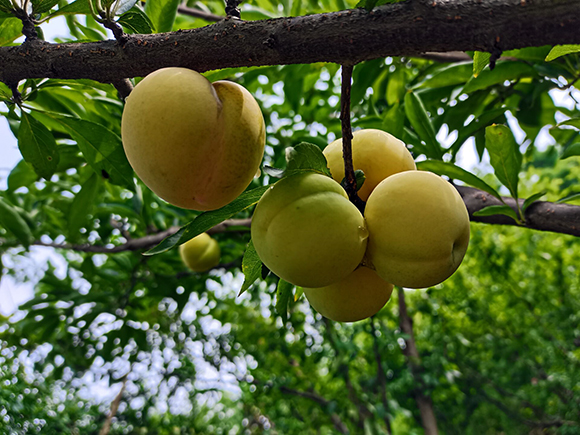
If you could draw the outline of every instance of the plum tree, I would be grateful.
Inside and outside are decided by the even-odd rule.
[[[195,272],[204,272],[218,265],[219,263],[221,254],[218,242],[206,233],[202,233],[179,246],[179,251],[181,259],[188,268]]]
[[[387,132],[376,129],[366,129],[353,132],[352,149],[353,168],[362,170],[365,175],[365,182],[358,192],[358,196],[365,202],[374,188],[384,179],[393,174],[404,171],[415,170],[416,166],[413,157],[403,142]],[[323,152],[328,162],[329,168],[334,179],[339,182],[344,178],[345,174],[342,146],[342,139],[340,138],[328,145]]]
[[[123,143],[129,162],[142,181],[158,195],[168,202],[179,207],[197,210],[212,210],[222,207],[237,197],[249,184],[258,170],[263,154],[265,142],[265,129],[263,117],[259,106],[251,94],[243,87],[233,82],[219,81],[212,84],[206,78],[194,71],[183,68],[163,68],[149,75],[138,84],[127,99],[123,114],[121,130]]]
[[[421,288],[435,285],[447,279],[459,266],[468,247],[470,230],[468,213],[465,204],[456,189],[449,183],[433,173],[422,171],[407,171],[392,176],[382,181],[371,194],[366,205],[365,216],[369,232],[369,241],[367,256],[381,278],[396,285],[412,288]]]
[[[267,191],[257,204],[252,221],[251,230],[252,239],[257,253],[264,264],[278,276],[295,285],[311,287],[322,287],[347,277],[360,264],[365,252],[368,234],[362,214],[349,200],[343,188],[328,176],[310,172],[292,175],[282,179]]]
[[[335,321],[344,322],[353,322],[365,319],[376,314],[389,300],[393,290],[393,285],[380,278],[375,271],[365,266],[361,266],[345,278],[328,286],[317,288],[304,288],[304,293],[311,306],[323,316]]]

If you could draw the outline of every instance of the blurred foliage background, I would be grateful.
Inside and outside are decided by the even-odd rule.
[[[0,110],[21,143],[29,135],[49,135],[59,156],[48,179],[39,178],[39,170],[21,160],[9,173],[0,199],[24,224],[0,222],[1,273],[18,283],[34,280],[34,298],[0,320],[0,433],[98,434],[122,385],[124,389],[109,434],[283,434],[380,433],[423,434],[415,394],[430,396],[441,434],[580,434],[580,248],[574,236],[472,223],[471,244],[463,264],[453,277],[434,288],[404,292],[420,358],[416,372],[402,352],[409,337],[401,331],[397,295],[373,318],[352,324],[331,323],[312,311],[303,297],[290,303],[290,320],[285,324],[274,308],[277,277],[270,275],[239,297],[241,259],[250,235],[246,227],[217,234],[224,266],[203,274],[187,272],[175,249],[149,258],[131,250],[112,254],[81,252],[79,245],[111,247],[191,221],[197,213],[172,207],[158,198],[137,179],[100,177],[97,159],[85,150],[94,145],[111,152],[118,151],[123,104],[113,86],[85,80],[29,80],[20,83],[24,110],[10,103],[10,90],[0,83]],[[485,141],[485,127],[494,123],[509,125],[524,159],[519,168],[519,197],[545,192],[544,201],[566,198],[578,205],[580,162],[578,157],[580,93],[572,86],[580,76],[580,61],[574,50],[547,63],[550,46],[508,52],[492,72],[487,66],[475,78],[472,60],[444,62],[420,58],[385,58],[354,66],[351,115],[354,128],[381,128],[406,141],[418,161],[429,159],[454,163],[477,175],[505,195],[510,195],[494,175]],[[284,168],[284,149],[306,140],[322,148],[340,135],[340,66],[331,63],[220,70],[204,74],[211,80],[231,79],[247,87],[261,104],[268,132],[264,164]],[[332,11],[355,7],[354,1],[253,0],[242,3],[242,18],[249,20]],[[208,22],[178,12],[174,21],[155,8],[177,8],[179,2],[147,0],[151,32],[207,26]],[[64,13],[71,36],[60,42],[108,39],[105,29],[88,15]],[[0,45],[16,44],[21,30],[12,17],[0,17]],[[38,242],[62,245],[70,249],[52,249],[47,264],[35,264],[35,274],[29,274]],[[191,8],[224,15],[222,1],[187,2]],[[107,137],[107,144],[84,143],[71,130],[72,123],[89,137]],[[56,15],[68,5],[62,0],[42,16]],[[249,188],[272,182],[264,172]],[[250,217],[251,209],[235,217]]]

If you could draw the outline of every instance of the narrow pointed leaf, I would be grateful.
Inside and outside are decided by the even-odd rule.
[[[55,140],[51,132],[41,123],[23,110],[18,135],[18,146],[25,161],[31,164],[37,174],[42,177],[49,180],[58,167],[59,157]]]
[[[574,143],[566,148],[562,154],[561,159],[566,159],[570,157],[576,156],[580,156],[580,143]]]
[[[530,196],[526,199],[525,200],[522,206],[522,213],[525,213],[526,209],[533,203],[538,200],[547,193],[543,191]]]
[[[477,77],[490,62],[491,54],[487,52],[482,52],[476,51],[474,55],[473,62],[473,77]]]
[[[556,203],[565,203],[569,202],[573,200],[580,199],[580,192],[576,192],[568,195],[556,201]]]
[[[580,52],[580,45],[558,45],[553,47],[551,51],[548,54],[545,59],[546,63],[556,59],[560,57],[568,54]]]
[[[90,177],[84,182],[80,191],[75,196],[69,210],[68,216],[68,229],[69,239],[73,241],[78,237],[80,228],[86,223],[87,217],[92,211],[94,207],[99,185],[99,178],[96,173],[92,173]]]
[[[293,284],[287,282],[282,279],[280,279],[278,283],[276,294],[276,302],[275,307],[277,312],[281,317],[285,325],[288,320],[288,305],[292,297],[292,293],[294,286]]]
[[[494,125],[486,128],[486,148],[490,155],[490,162],[494,170],[497,177],[502,184],[507,187],[513,197],[518,199],[518,177],[522,162],[522,156],[520,152],[519,147],[510,129],[504,125]]]
[[[521,62],[507,61],[497,62],[495,69],[492,70],[488,69],[484,70],[476,77],[472,77],[462,90],[466,93],[471,93],[481,89],[484,89],[494,85],[503,83],[507,80],[513,80],[523,76],[533,77],[537,75],[533,67],[527,64]]]
[[[12,233],[24,246],[28,247],[34,241],[30,228],[23,218],[13,206],[2,198],[0,198],[0,225]]]
[[[442,151],[436,137],[436,133],[432,123],[422,102],[416,93],[410,92],[405,95],[404,101],[405,103],[405,113],[415,131],[426,144],[426,149],[428,153],[428,157],[440,160],[442,157]]]
[[[250,241],[247,246],[242,261],[242,271],[244,274],[244,281],[238,296],[242,294],[248,289],[249,289],[254,282],[261,277],[262,273],[262,262],[259,257],[255,249],[252,241]]]
[[[494,206],[489,206],[482,209],[478,211],[473,213],[474,216],[483,216],[481,217],[488,216],[497,215],[499,214],[508,216],[517,221],[518,219],[517,213],[508,205],[492,205]]]
[[[468,138],[476,134],[480,130],[484,128],[504,114],[510,108],[506,107],[494,109],[485,112],[475,119],[474,119],[466,126],[460,129],[458,137],[450,148],[453,155],[458,151]]]
[[[451,163],[433,160],[426,160],[428,161],[417,162],[417,168],[423,170],[430,171],[440,175],[444,175],[454,179],[460,180],[469,185],[489,193],[500,200],[501,195],[492,187],[475,175]]]
[[[572,126],[576,128],[580,129],[580,118],[572,118],[565,121],[561,122],[556,125],[556,127],[558,127],[566,125]]]
[[[101,125],[88,121],[70,117],[56,116],[50,115],[65,127],[78,146],[87,161],[95,171],[104,178],[108,179],[112,183],[124,187],[134,192],[135,188],[133,177],[133,170],[128,161],[122,145],[121,138],[111,131]]]
[[[199,215],[192,221],[183,227],[173,235],[166,238],[159,244],[155,247],[144,253],[144,255],[153,255],[167,251],[177,245],[184,243],[194,237],[210,229],[214,226],[257,203],[263,195],[271,186],[262,186],[243,193],[236,199],[229,204],[217,210],[205,212]]]

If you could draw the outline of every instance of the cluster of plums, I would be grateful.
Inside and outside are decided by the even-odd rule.
[[[358,194],[366,204],[364,215],[349,201],[346,193],[339,183],[344,177],[341,139],[332,143],[323,151],[333,178],[313,172],[303,172],[283,178],[272,186],[259,201],[252,219],[251,233],[254,246],[262,262],[279,277],[302,288],[311,305],[324,316],[337,321],[356,321],[375,315],[389,299],[394,285],[412,288],[433,286],[447,279],[461,263],[469,242],[469,217],[461,197],[452,185],[435,174],[417,170],[412,157],[403,142],[383,131],[370,129],[355,132],[352,143],[354,169],[363,170],[366,179]],[[181,68],[166,68],[152,73],[137,85],[127,100],[122,121],[123,144],[130,163],[141,180],[163,199],[176,206],[198,210],[213,210],[228,204],[246,189],[258,170],[263,156],[265,137],[264,121],[259,106],[248,91],[233,82],[219,81],[212,84],[196,72]],[[219,260],[219,246],[206,233],[179,247],[182,257],[191,269],[201,271],[215,266]]]

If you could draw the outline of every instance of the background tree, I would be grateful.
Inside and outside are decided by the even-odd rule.
[[[148,0],[145,7],[130,1],[73,2],[0,0],[0,106],[25,158],[9,171],[0,198],[0,234],[1,272],[19,282],[26,280],[26,259],[42,245],[54,251],[34,288],[34,297],[0,324],[0,428],[3,432],[168,434],[173,433],[462,433],[580,433],[580,351],[579,208],[579,94],[574,85],[580,75],[579,46],[551,46],[579,42],[580,13],[575,1],[504,2],[406,2],[379,6],[368,0],[358,6],[353,2],[250,1],[240,5],[242,21],[235,19],[237,2],[228,3],[226,20],[222,3]],[[188,273],[174,248],[153,256],[141,255],[191,221],[190,230],[200,230],[205,215],[167,205],[135,178],[123,154],[119,135],[123,101],[138,78],[162,66],[193,67],[211,80],[228,78],[245,86],[261,103],[268,131],[265,165],[284,169],[286,148],[305,141],[322,148],[341,135],[341,73],[352,68],[350,120],[354,128],[382,128],[407,142],[421,168],[449,176],[464,197],[473,221],[471,246],[460,270],[444,283],[427,290],[396,292],[386,307],[370,320],[347,325],[327,321],[311,310],[298,290],[277,286],[278,279],[269,273],[238,297],[243,282],[242,257],[248,243],[252,201],[210,216],[211,232],[222,248],[221,265],[208,273]],[[51,44],[42,40],[42,21],[64,14],[71,37]],[[248,189],[273,183],[272,171],[264,170]],[[506,141],[496,140],[493,130],[505,130]]]

